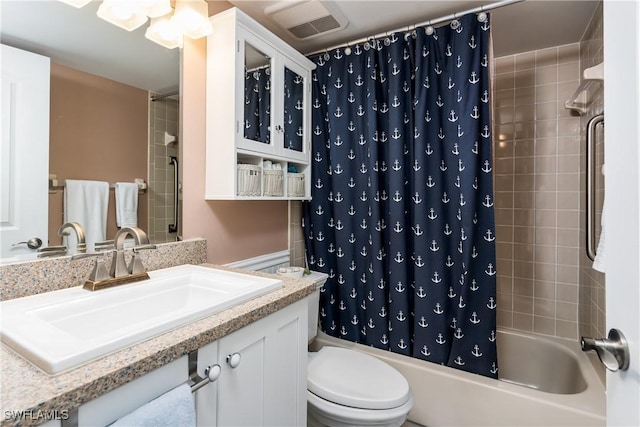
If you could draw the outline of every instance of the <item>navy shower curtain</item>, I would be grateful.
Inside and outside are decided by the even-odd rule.
[[[488,53],[489,47],[489,21],[479,22],[475,15],[467,15],[427,36],[424,28],[418,28],[411,34],[396,33],[385,38],[331,51],[310,58],[318,65],[313,75],[312,200],[304,204],[304,229],[309,267],[330,274],[321,294],[321,328],[330,335],[491,377],[497,377],[495,261]]]

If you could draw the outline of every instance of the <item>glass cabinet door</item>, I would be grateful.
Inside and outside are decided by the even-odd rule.
[[[299,159],[304,159],[307,151],[307,142],[309,138],[308,131],[309,125],[305,116],[305,112],[308,108],[308,86],[310,83],[304,76],[308,74],[303,70],[298,68],[296,64],[285,61],[283,69],[282,126],[283,139],[282,144],[283,155],[290,158]]]
[[[244,117],[245,121],[244,128],[244,138],[262,143],[269,144],[270,140],[271,90],[272,85],[271,78],[271,73],[270,58],[245,41],[245,79],[244,92],[245,98]]]
[[[272,114],[273,104],[272,95],[274,86],[273,75],[273,62],[274,54],[268,45],[264,45],[258,40],[251,40],[243,39],[238,42],[243,46],[242,53],[244,74],[242,87],[244,104],[242,110],[242,119],[238,122],[239,132],[242,136],[238,146],[243,148],[271,154],[274,150],[274,144],[272,130]]]
[[[288,67],[284,67],[284,147],[287,149],[301,152],[303,147],[303,119],[304,81],[303,77],[292,71]]]

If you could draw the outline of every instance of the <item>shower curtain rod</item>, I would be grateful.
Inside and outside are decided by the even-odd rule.
[[[418,27],[425,26],[434,25],[445,22],[450,21],[467,14],[474,13],[485,12],[490,10],[525,1],[526,0],[503,0],[497,2],[458,12],[412,25],[403,27],[395,30],[379,33],[373,36],[366,37],[349,42],[344,42],[331,47],[318,50],[311,53],[307,53],[306,56],[309,56],[329,51],[337,48],[349,46],[365,42],[369,40],[384,37],[394,32],[409,31]]]

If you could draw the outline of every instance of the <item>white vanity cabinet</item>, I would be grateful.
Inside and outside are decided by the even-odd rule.
[[[297,302],[200,349],[198,356],[198,372],[203,377],[206,367],[218,363],[222,368],[219,378],[196,392],[196,411],[199,426],[258,426],[262,425],[293,426],[306,425],[306,371],[307,349],[307,299]]]
[[[295,50],[238,9],[232,8],[210,18],[215,32],[207,38],[206,145],[206,174],[205,199],[310,199],[311,105],[311,72],[315,65]]]
[[[221,369],[215,381],[208,383],[194,392],[197,425],[205,427],[222,426],[292,426],[306,425],[307,320],[308,312],[308,302],[305,298],[198,349],[197,372],[201,378],[206,378],[205,369],[210,366],[219,365]],[[65,426],[92,426],[107,425],[135,410],[164,393],[187,382],[189,378],[189,361],[186,355],[95,399],[83,404]],[[60,421],[53,421],[48,427],[60,427]]]

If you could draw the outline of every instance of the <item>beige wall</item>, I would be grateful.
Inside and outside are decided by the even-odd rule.
[[[148,92],[94,75],[51,63],[50,154],[49,174],[57,174],[58,180],[75,179],[96,180],[113,182],[133,182],[135,178],[147,178],[148,111]],[[49,245],[61,244],[61,238],[57,236],[57,230],[63,222],[63,190],[49,196]],[[116,233],[114,191],[110,190],[110,197],[107,230],[107,237],[113,237]],[[141,194],[139,200],[138,225],[147,230],[147,209],[146,194]]]
[[[186,38],[183,53],[180,113],[181,118],[180,153],[183,166],[181,170],[183,189],[182,195],[183,211],[183,238],[202,237],[207,239],[207,254],[209,263],[226,263],[288,249],[288,214],[287,201],[204,201],[205,166],[205,150],[206,104],[205,100],[206,78],[206,40],[191,40]]]

